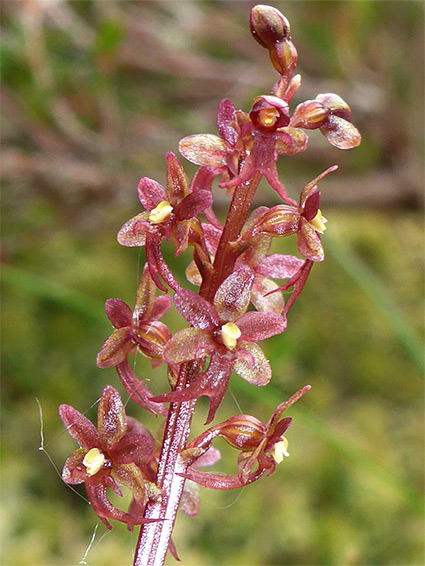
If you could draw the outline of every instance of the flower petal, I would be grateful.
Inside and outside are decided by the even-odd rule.
[[[173,206],[177,206],[189,193],[189,190],[186,175],[181,164],[174,153],[170,152],[166,153],[167,169],[167,199]]]
[[[270,254],[263,259],[257,267],[256,272],[265,276],[268,277],[280,279],[284,279],[292,277],[299,269],[303,263],[303,260],[292,255],[280,254]]]
[[[145,177],[140,180],[138,187],[138,191],[139,199],[144,208],[150,212],[160,204],[160,202],[167,200],[167,195],[165,189],[159,183],[152,179]]]
[[[152,440],[150,435],[131,433],[126,433],[120,440],[110,447],[108,452],[115,464],[120,465],[133,463],[137,464],[146,456],[150,456],[152,453]]]
[[[163,355],[164,360],[168,363],[175,364],[200,358],[201,356],[208,355],[214,350],[214,344],[210,335],[203,331],[196,328],[187,328],[178,332],[170,339],[165,348]]]
[[[298,232],[297,248],[302,255],[309,260],[317,262],[319,261],[323,261],[324,257],[324,251],[320,236],[312,226],[301,216],[300,219],[300,228]]]
[[[199,329],[209,331],[213,331],[216,327],[220,325],[220,319],[214,306],[204,299],[190,290],[182,289],[180,292],[175,294],[174,300],[176,307],[179,312],[190,324]]]
[[[361,135],[355,126],[350,122],[338,116],[330,115],[325,125],[321,126],[320,131],[326,138],[330,144],[340,149],[350,149],[358,146],[361,141]]]
[[[179,144],[179,151],[187,160],[197,165],[206,166],[213,166],[218,167],[226,165],[226,158],[231,149],[230,145],[224,140],[212,134],[197,134],[188,136],[182,139]]]
[[[65,427],[71,436],[76,439],[82,448],[89,450],[92,448],[101,448],[100,438],[97,429],[90,420],[74,408],[68,405],[62,404],[59,408],[59,413]]]
[[[146,235],[149,229],[149,224],[148,220],[149,216],[149,212],[142,212],[131,219],[124,224],[118,233],[117,239],[120,244],[127,247],[141,247],[145,245],[146,239]]]
[[[183,220],[192,218],[197,216],[213,204],[213,198],[211,192],[203,189],[199,189],[185,197],[176,209],[176,214],[177,220]]]
[[[235,113],[236,109],[232,102],[228,99],[223,99],[220,103],[218,108],[217,117],[217,127],[221,137],[225,140],[232,146],[236,145],[239,138],[237,133],[232,124],[235,120]]]
[[[119,328],[129,326],[131,325],[132,312],[130,308],[124,301],[117,299],[108,299],[105,304],[105,311],[107,316],[109,320],[115,328]]]
[[[154,305],[156,288],[147,265],[145,265],[137,292],[135,306],[132,315],[132,321],[134,326],[136,326],[143,321],[149,318]]]
[[[305,150],[308,142],[308,137],[300,128],[288,127],[281,128],[276,131],[276,138],[275,149],[279,155],[293,155]]]
[[[96,363],[98,367],[103,368],[112,367],[123,361],[127,356],[133,347],[131,340],[131,327],[127,326],[116,330],[113,333],[104,343],[97,356]]]
[[[83,448],[78,448],[72,452],[65,462],[62,472],[62,478],[64,482],[72,485],[84,483],[88,477],[86,470],[86,468],[83,463],[83,459],[87,453],[87,449]]]
[[[157,297],[156,296],[150,317],[153,320],[158,320],[168,311],[171,306],[172,301],[170,295],[162,295]]]
[[[279,314],[283,313],[284,305],[284,299],[281,293],[278,292],[272,293],[271,292],[278,289],[278,285],[270,279],[256,274],[251,294],[251,301],[257,310],[263,312],[273,312]]]
[[[220,318],[221,322],[233,322],[239,318],[247,309],[250,301],[251,290],[254,278],[254,273],[248,266],[242,266],[235,270],[232,274],[228,276],[220,286],[217,291],[214,298],[214,305]]]
[[[238,319],[237,324],[242,334],[241,335],[240,340],[246,342],[255,342],[263,340],[275,335],[279,334],[285,330],[286,326],[286,319],[279,314],[271,312],[248,312]]]
[[[119,394],[112,386],[106,386],[102,392],[98,407],[98,429],[100,437],[106,447],[110,447],[123,437],[127,430],[125,409]]]
[[[272,375],[272,371],[269,363],[260,347],[252,343],[242,343],[238,352],[238,357],[233,369],[238,375],[253,385],[263,386],[268,384]],[[252,358],[250,362],[239,356],[244,350]]]

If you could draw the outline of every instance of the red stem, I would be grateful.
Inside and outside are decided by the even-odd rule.
[[[142,525],[135,553],[134,566],[162,566],[164,563],[172,533],[185,481],[179,474],[186,472],[187,465],[179,457],[180,452],[185,449],[190,431],[190,426],[196,400],[179,403],[171,403],[169,410],[157,475],[157,484],[162,493],[162,499],[158,502],[148,502],[144,517],[152,519],[164,519],[159,521]],[[222,234],[213,266],[212,276],[206,279],[201,286],[199,294],[208,301],[212,302],[217,289],[224,279],[232,272],[237,256],[229,244],[237,239],[246,220],[257,187],[263,175],[256,172],[249,181],[236,187]],[[199,369],[196,364],[182,364],[175,390],[184,389],[194,378]]]
[[[202,283],[199,294],[207,300],[212,302],[215,294],[220,285],[232,271],[238,256],[229,244],[237,239],[246,220],[254,196],[259,183],[262,177],[260,173],[256,172],[250,180],[236,187],[229,210],[225,225],[221,237],[213,265],[213,270],[211,276]]]

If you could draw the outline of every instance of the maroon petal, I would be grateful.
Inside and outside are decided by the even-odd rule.
[[[257,267],[256,272],[268,277],[280,279],[286,279],[291,277],[296,273],[303,263],[303,260],[292,255],[278,254],[270,254],[263,259]]]
[[[123,361],[127,356],[133,347],[131,340],[131,327],[124,327],[116,330],[113,333],[104,343],[97,356],[96,363],[98,367],[103,368],[112,367]]]
[[[198,468],[207,466],[211,466],[218,462],[221,458],[220,451],[213,447],[210,447],[206,452],[195,461],[192,465],[194,468]]]
[[[183,220],[192,218],[198,216],[198,214],[202,213],[213,204],[213,198],[211,192],[203,189],[199,189],[185,197],[176,209],[176,216],[178,220]]]
[[[77,410],[68,405],[62,404],[59,408],[59,413],[65,427],[71,436],[76,439],[82,448],[89,450],[92,448],[101,448],[100,438],[97,430],[93,423]]]
[[[217,127],[221,137],[225,140],[232,146],[236,145],[238,139],[238,135],[231,123],[235,120],[235,113],[236,109],[232,102],[228,99],[223,99],[220,103],[218,108],[217,117]]]
[[[199,329],[209,331],[213,331],[216,327],[220,325],[220,319],[214,306],[204,299],[190,290],[182,289],[180,292],[175,294],[174,301],[177,309],[180,313],[190,324]]]
[[[189,193],[189,190],[186,175],[182,166],[174,153],[170,152],[166,153],[167,169],[167,200],[174,206],[178,205]]]
[[[319,209],[320,203],[320,193],[317,189],[316,191],[312,191],[308,197],[305,202],[304,209],[302,214],[306,220],[311,221],[317,214]]]
[[[131,309],[124,301],[117,299],[108,299],[105,304],[105,311],[108,318],[112,325],[117,329],[123,327],[131,325],[132,313]]]
[[[248,312],[238,319],[237,324],[242,334],[240,338],[241,341],[251,342],[255,342],[263,340],[280,333],[284,331],[286,327],[286,319],[279,314],[271,312]]]
[[[167,195],[165,190],[159,183],[152,179],[145,177],[140,180],[138,187],[139,200],[143,206],[146,210],[151,211],[158,206],[159,203],[167,199]]]
[[[121,439],[126,432],[127,427],[126,422],[125,408],[118,392],[112,386],[106,386],[102,392],[98,407],[98,427],[99,435],[106,447],[110,447]]]
[[[249,267],[243,266],[235,270],[232,274],[228,276],[220,286],[217,291],[214,298],[214,305],[220,318],[221,322],[233,322],[239,318],[247,309],[250,301],[251,290],[254,278],[254,273]]]
[[[109,449],[108,453],[116,464],[119,465],[134,463],[136,464],[146,456],[152,454],[152,441],[149,434],[148,436],[132,433],[127,433],[117,442],[111,447]]]
[[[161,295],[163,296],[156,297],[154,303],[150,317],[153,320],[159,320],[169,309],[171,305],[171,297],[168,295]]]

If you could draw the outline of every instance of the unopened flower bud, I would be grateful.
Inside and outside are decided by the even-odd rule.
[[[309,100],[300,104],[296,107],[291,119],[290,125],[293,127],[299,127],[307,129],[315,129],[321,127],[326,121],[328,117],[328,110],[324,107],[322,103],[317,100]]]
[[[244,415],[239,415],[226,420],[220,427],[220,434],[230,445],[243,451],[250,451],[255,449],[265,437],[265,428],[263,424],[255,418]]]
[[[300,214],[296,208],[285,205],[277,205],[266,212],[254,227],[251,232],[252,236],[259,234],[263,234],[273,237],[286,236],[297,232],[299,219]]]
[[[290,28],[288,20],[283,16],[279,10],[270,6],[264,5],[257,5],[252,9],[250,17],[250,29],[253,36],[260,45],[265,48],[271,48],[276,42],[280,42],[289,37],[290,37]]]
[[[325,109],[327,109],[330,115],[337,116],[346,120],[349,121],[351,120],[351,110],[347,103],[339,96],[333,93],[327,93],[325,94],[320,94],[316,96],[316,101],[318,101],[322,104]]]
[[[142,324],[137,328],[132,331],[131,336],[132,342],[137,345],[140,352],[150,358],[161,358],[166,344],[171,339],[171,334],[166,325],[159,321],[150,321],[152,322]]]
[[[274,44],[269,50],[269,53],[271,61],[276,70],[282,75],[287,76],[291,76],[297,64],[297,57],[298,59],[297,51],[293,43],[288,39],[282,42]]]

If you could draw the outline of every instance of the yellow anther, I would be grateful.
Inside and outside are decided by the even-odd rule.
[[[279,117],[279,111],[275,108],[270,108],[266,109],[258,111],[258,120],[260,124],[264,127],[268,128],[273,127],[276,123]]]
[[[281,463],[284,457],[288,457],[289,455],[288,451],[287,450],[288,446],[288,442],[286,438],[282,436],[280,441],[275,444],[272,449],[271,454],[273,458],[277,464]]]
[[[150,213],[149,217],[149,221],[154,224],[160,223],[168,219],[173,210],[173,208],[168,201],[161,201]]]
[[[97,448],[93,448],[88,451],[83,460],[83,465],[87,468],[87,472],[88,476],[93,476],[102,468],[105,461],[105,457],[103,453]]]
[[[318,232],[323,233],[326,229],[325,223],[328,222],[326,218],[322,216],[320,209],[319,208],[316,215],[311,221],[310,219],[310,223],[314,229]]]
[[[233,350],[237,343],[237,339],[241,336],[241,332],[239,328],[236,324],[232,322],[228,322],[222,326],[221,331],[221,337],[225,345],[228,349]]]

